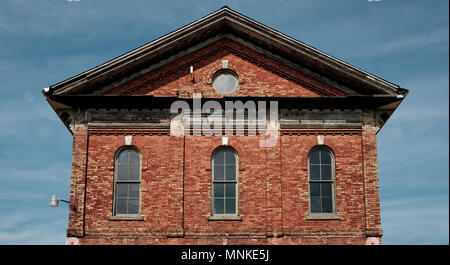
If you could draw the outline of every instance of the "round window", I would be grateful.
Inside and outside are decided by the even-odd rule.
[[[239,82],[236,74],[232,71],[228,69],[221,69],[214,74],[212,82],[213,86],[216,90],[217,91],[222,94],[227,94],[231,93],[237,88],[238,82]]]

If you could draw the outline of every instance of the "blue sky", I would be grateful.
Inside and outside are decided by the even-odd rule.
[[[113,0],[81,0],[77,2],[64,0],[0,0],[0,162],[0,244],[64,244],[69,208],[62,203],[58,208],[49,208],[49,200],[52,193],[63,199],[69,199],[72,137],[41,94],[42,89],[98,65],[207,15],[225,5],[251,18],[355,66],[410,90],[409,94],[378,135],[379,173],[382,226],[384,231],[383,244],[449,244],[449,10],[449,0],[381,0],[376,2],[365,0],[322,0],[268,1],[246,0],[229,1],[209,0],[183,1]]]

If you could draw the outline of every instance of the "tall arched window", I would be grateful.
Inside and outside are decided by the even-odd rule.
[[[212,211],[213,215],[238,215],[238,203],[237,199],[238,191],[237,183],[238,183],[237,169],[238,165],[238,158],[236,152],[230,148],[220,148],[213,153],[212,160],[213,169],[212,170]]]
[[[122,149],[116,154],[115,163],[115,175],[114,184],[115,188],[114,197],[114,215],[135,215],[139,214],[140,205],[140,201],[141,157],[139,152],[134,147],[127,147]]]
[[[334,157],[331,151],[325,147],[315,147],[310,150],[308,157],[309,171],[310,204],[310,213],[335,213],[334,200]]]

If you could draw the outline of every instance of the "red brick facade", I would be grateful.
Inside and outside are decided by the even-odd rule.
[[[230,136],[228,145],[235,149],[239,156],[239,214],[243,217],[243,221],[212,221],[207,219],[211,214],[211,153],[223,144],[220,136],[195,136],[177,137],[145,133],[134,135],[132,145],[138,148],[142,155],[141,214],[145,219],[137,221],[123,221],[111,220],[113,206],[114,158],[116,151],[125,144],[125,133],[96,131],[92,133],[81,132],[75,136],[73,172],[72,190],[79,191],[78,196],[72,193],[71,201],[78,201],[78,210],[70,215],[69,236],[78,236],[80,244],[119,244],[123,243],[154,244],[250,244],[345,244],[349,243],[364,244],[368,237],[381,237],[377,181],[377,175],[364,177],[365,172],[376,167],[376,149],[370,134],[359,132],[331,132],[324,135],[324,144],[334,151],[336,166],[336,199],[338,220],[308,220],[309,206],[308,169],[307,159],[308,151],[317,144],[317,136],[311,133],[282,135],[277,145],[271,148],[258,147],[261,136]],[[83,160],[87,155],[87,168],[75,165],[78,155]],[[362,158],[371,156],[371,163],[365,162]]]
[[[286,46],[275,39],[269,41],[255,33],[248,41],[228,35],[212,37],[201,43],[194,37],[183,43],[173,32],[159,41],[163,43],[173,35],[177,42],[165,50],[168,59],[146,64],[160,54],[158,42],[149,44],[147,55],[143,56],[141,50],[131,52],[130,63],[125,55],[108,65],[103,65],[53,87],[44,95],[74,136],[73,149],[68,236],[68,244],[380,244],[381,236],[376,134],[387,119],[380,120],[380,105],[392,112],[401,100],[395,86],[375,77],[367,78],[368,74],[360,71],[308,49],[318,60],[308,61],[301,45],[285,38]],[[169,125],[174,116],[169,111],[168,103],[178,100],[192,102],[193,93],[202,96],[202,102],[209,100],[266,100],[279,102],[279,114],[276,118],[276,144],[270,147],[261,147],[259,142],[267,136],[233,135],[227,137],[199,135],[174,136]],[[224,145],[233,149],[238,157],[237,190],[238,220],[212,220],[212,155],[215,149]],[[141,155],[140,190],[140,214],[131,218],[114,216],[114,198],[115,160],[118,150],[126,145],[135,147]],[[331,151],[334,165],[333,192],[334,211],[332,215],[311,215],[310,202],[308,152],[317,145],[326,146]],[[223,68],[232,69],[240,79],[237,89],[230,94],[220,94],[212,86],[213,74]],[[208,33],[217,30],[209,20],[231,23],[230,17],[254,23],[225,7],[216,13],[201,20]],[[332,69],[317,74],[303,66],[311,62],[322,65],[316,69]],[[278,47],[281,53],[290,49],[292,57],[277,55],[272,47]],[[236,31],[242,30],[238,24],[226,24]],[[330,60],[341,68],[327,68]],[[141,54],[143,59],[141,64],[133,64]],[[189,38],[181,29],[180,38]],[[187,26],[185,30],[195,30],[195,26]],[[189,69],[192,65],[194,70],[191,77]],[[261,29],[254,25],[255,32]]]
[[[77,202],[78,210],[70,215],[69,237],[76,236],[81,244],[119,244],[123,243],[154,244],[268,244],[355,244],[364,244],[368,236],[381,237],[379,210],[375,133],[369,128],[364,131],[331,130],[324,135],[324,144],[334,152],[336,164],[336,204],[339,220],[310,220],[306,218],[309,212],[308,171],[307,159],[309,150],[318,144],[316,136],[322,132],[310,131],[280,134],[277,145],[270,148],[259,147],[259,142],[264,136],[230,136],[228,145],[235,149],[239,156],[239,211],[243,221],[219,221],[207,220],[211,213],[211,156],[214,149],[222,145],[221,136],[197,136],[175,137],[168,134],[157,134],[150,131],[93,130],[87,132],[80,128],[74,137],[72,184],[72,201]],[[208,54],[216,48],[229,45],[240,51],[248,50],[227,39],[179,60],[170,66],[132,81],[110,92],[114,94],[127,93],[147,94],[167,96],[177,93],[187,96],[188,91],[195,91],[205,97],[219,97],[209,81],[213,73],[220,68],[222,60],[229,60],[230,66],[243,80],[232,96],[282,96],[301,97],[318,95],[300,84],[287,80],[253,62],[257,60],[269,64],[275,64],[260,54],[251,62],[238,56],[226,49],[214,54],[213,58],[205,58],[206,62],[195,71],[196,83],[192,85],[185,67],[172,72],[169,68],[200,61],[202,52]],[[141,212],[144,220],[132,221],[109,220],[112,215],[114,190],[114,157],[118,149],[125,145],[125,135],[133,135],[132,144],[142,153]],[[154,76],[159,80],[155,90],[148,85],[129,91],[133,84],[144,82]],[[295,71],[279,65],[277,68],[289,70],[295,75]],[[309,78],[319,87],[329,88]],[[163,77],[158,77],[161,72],[169,73]]]

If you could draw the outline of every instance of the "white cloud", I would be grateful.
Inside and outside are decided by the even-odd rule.
[[[376,53],[384,53],[407,49],[416,48],[422,49],[425,47],[441,43],[449,42],[448,32],[448,28],[438,28],[433,31],[429,32],[430,31],[421,32],[417,34],[402,36],[398,36],[390,41],[380,45],[378,50],[375,50]]]
[[[53,127],[55,127],[57,122],[60,122],[57,116],[51,109],[47,102],[42,97],[42,100],[38,102],[28,91],[23,96],[23,98],[6,101],[2,100],[2,103],[0,107],[0,137],[15,136],[24,136],[29,137],[31,132],[33,132],[34,136],[48,136],[51,132]]]
[[[381,208],[382,226],[384,231],[383,240],[383,244],[448,244],[449,240],[449,215],[448,194],[447,195],[415,197],[416,198],[399,198],[382,202]]]
[[[65,244],[65,231],[67,228],[67,214],[64,214],[63,209],[33,209],[27,209],[19,211],[8,213],[3,212],[0,216],[0,245],[17,245],[15,244],[28,245]]]
[[[416,32],[412,33],[395,35],[388,39],[386,35],[383,39],[374,38],[369,41],[366,41],[364,45],[359,46],[353,45],[351,50],[340,51],[347,62],[356,59],[365,59],[402,52],[408,52],[420,55],[424,51],[428,49],[432,49],[435,51],[444,52],[448,52],[448,45],[449,41],[448,32],[448,25],[447,28],[438,28],[431,31]]]
[[[4,168],[0,174],[0,179],[3,179],[3,182],[9,176],[14,176],[13,180],[17,182],[22,181],[38,181],[36,182],[48,181],[54,183],[67,183],[70,178],[71,166],[71,162],[45,162],[48,163],[44,166],[38,164],[45,163],[41,160],[33,161],[34,160],[20,161],[11,161],[3,160],[0,164]]]

